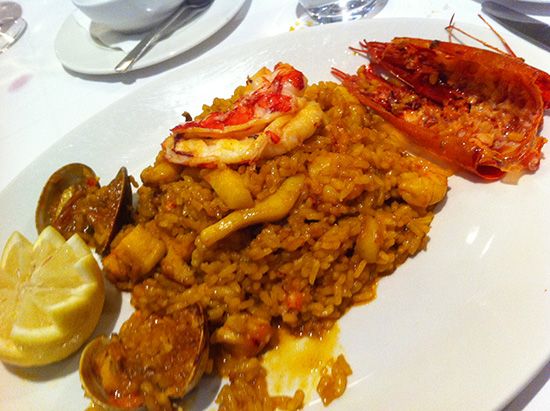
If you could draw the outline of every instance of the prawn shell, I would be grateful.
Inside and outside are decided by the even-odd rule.
[[[270,143],[263,131],[271,124],[282,117],[298,113],[307,104],[303,95],[308,82],[303,73],[286,63],[278,62],[272,71],[264,67],[247,80],[246,86],[241,90],[238,98],[231,102],[231,106],[220,111],[213,111],[192,121],[187,117],[185,122],[171,129],[171,133],[162,144],[165,157],[169,162],[195,167],[214,168],[221,164],[249,164],[259,159],[264,149]],[[276,144],[277,139],[271,138],[272,143]]]
[[[550,78],[548,74],[524,63],[521,59],[455,43],[411,38],[396,38],[389,43],[362,41],[360,49],[353,49],[370,58],[370,66],[360,68],[357,75],[348,75],[336,69],[332,71],[358,99],[395,126],[409,135],[413,141],[448,161],[476,174],[487,180],[495,180],[503,177],[507,172],[534,171],[538,168],[542,155],[540,151],[547,140],[537,135],[543,120],[544,108],[550,105]],[[461,133],[440,133],[445,128],[446,116],[469,116],[470,101],[493,97],[492,93],[502,93],[507,104],[513,108],[517,127],[510,123],[499,123],[491,132],[493,144],[478,140],[475,128],[468,124],[461,124]],[[392,107],[393,102],[405,102],[412,99],[420,109],[411,108],[413,121],[404,118],[404,111],[393,112]],[[421,119],[431,111],[440,110],[435,125],[424,126]],[[522,137],[509,141],[507,132],[508,126]],[[399,84],[383,78],[383,72],[389,77],[397,80]],[[491,119],[500,117],[496,108]],[[370,83],[366,89],[360,78]]]

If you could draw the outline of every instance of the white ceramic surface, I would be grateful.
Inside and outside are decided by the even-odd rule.
[[[171,14],[182,4],[183,0],[157,0],[153,1],[147,0],[72,0],[73,4],[77,7],[93,21],[104,25],[110,29],[123,32],[138,32],[146,30],[165,19]]]
[[[188,50],[199,44],[214,34],[234,17],[246,0],[216,0],[209,8],[187,24],[176,30],[173,34],[157,43],[149,52],[135,63],[131,70],[135,70],[163,62]],[[87,30],[77,22],[72,13],[62,25],[55,39],[54,47],[57,57],[66,68],[84,74],[100,75],[115,74],[114,68],[117,64],[126,54],[122,50],[106,47],[99,44],[92,38]]]
[[[451,177],[448,198],[434,220],[427,251],[408,261],[393,274],[380,282],[377,299],[370,304],[352,309],[340,322],[340,341],[353,371],[346,394],[330,406],[330,410],[486,410],[502,408],[550,359],[550,261],[547,257],[550,216],[544,210],[550,198],[550,164],[544,159],[537,173],[523,177],[517,185],[477,182],[458,176]],[[104,110],[61,139],[21,173],[0,195],[0,214],[4,216],[0,231],[0,245],[14,229],[35,239],[34,209],[42,184],[52,172],[63,164],[78,161],[92,166],[100,176],[109,179],[122,164],[135,176],[153,160],[168,129],[181,120],[180,112],[198,113],[203,102],[208,104],[216,96],[229,96],[232,90],[263,65],[273,66],[278,60],[287,61],[303,71],[312,82],[331,79],[330,67],[353,71],[364,61],[346,48],[361,39],[388,40],[398,35],[445,39],[445,21],[410,19],[377,19],[317,27],[264,40],[194,61],[152,82]],[[83,410],[88,403],[83,399],[76,369],[78,360],[76,355],[60,363],[40,369],[21,370],[0,366],[0,396],[3,408],[13,410]],[[127,295],[121,299],[116,292],[109,292],[105,315],[97,332],[117,330],[130,313]],[[209,380],[194,396],[193,409],[210,409],[218,385]],[[532,64],[545,60],[542,50],[516,39],[511,46]],[[470,32],[486,39],[494,39],[484,27],[462,25]],[[308,409],[325,409],[315,399]],[[549,135],[550,127],[546,126],[543,135]]]

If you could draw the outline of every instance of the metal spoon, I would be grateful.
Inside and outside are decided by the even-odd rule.
[[[26,22],[22,17],[21,19],[22,11],[21,6],[14,2],[0,2],[0,54],[7,50],[10,46],[18,40],[24,32],[27,26]]]
[[[157,28],[152,30],[116,65],[114,70],[119,73],[123,73],[130,69],[139,58],[140,58],[156,44],[171,27],[176,21],[181,25],[182,25],[190,20],[207,7],[214,0],[188,0],[175,12],[169,17]]]

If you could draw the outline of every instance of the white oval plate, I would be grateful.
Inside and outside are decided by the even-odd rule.
[[[246,0],[215,0],[210,7],[191,21],[178,29],[168,37],[160,41],[153,48],[134,64],[130,71],[151,66],[160,63],[191,49],[211,36],[227,24],[237,13]],[[79,24],[73,13],[63,23],[55,39],[54,48],[58,59],[68,69],[85,74],[97,75],[118,74],[113,69],[127,53],[121,50],[100,45],[93,39],[86,28]]]
[[[545,210],[550,200],[550,164],[544,159],[538,172],[523,177],[518,184],[484,183],[455,176],[451,177],[448,198],[434,220],[428,249],[407,262],[379,284],[377,299],[370,304],[352,309],[340,322],[340,341],[353,371],[345,395],[330,406],[330,410],[480,410],[502,408],[550,359],[550,261],[548,257],[550,225],[550,214]],[[20,230],[32,239],[36,238],[34,223],[34,210],[42,185],[52,172],[64,164],[77,161],[89,164],[107,182],[123,164],[136,177],[145,166],[152,163],[168,130],[180,121],[182,111],[198,114],[203,103],[210,103],[215,96],[227,96],[261,66],[286,61],[303,70],[312,82],[331,79],[330,70],[333,66],[351,73],[364,61],[346,48],[362,39],[388,40],[397,35],[446,39],[445,21],[410,19],[375,19],[310,28],[255,42],[189,63],[149,84],[102,111],[63,138],[28,167],[0,194],[0,244],[4,243],[12,230]],[[0,396],[4,408],[12,410],[83,410],[87,404],[80,388],[77,369],[78,354],[58,364],[38,369],[22,370],[0,366]],[[131,312],[127,297],[111,291],[103,318],[95,334],[117,330]],[[219,384],[209,379],[194,395],[194,409],[210,408]],[[517,38],[510,38],[510,45],[529,62],[545,61],[543,52]],[[495,37],[483,27],[463,25],[470,32],[491,42]],[[324,409],[319,401],[314,399],[308,409]]]

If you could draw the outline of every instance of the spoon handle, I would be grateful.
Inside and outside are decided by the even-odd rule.
[[[162,25],[150,31],[125,57],[116,65],[114,70],[118,73],[123,73],[129,70],[133,65],[139,59],[155,45],[175,22],[181,18],[181,25],[192,19],[197,14],[205,8],[203,7],[194,7],[186,3],[181,7],[162,23]]]

